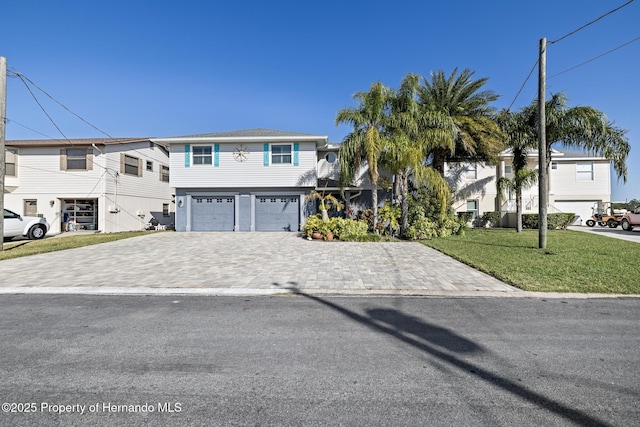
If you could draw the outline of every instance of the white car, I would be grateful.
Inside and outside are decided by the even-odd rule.
[[[24,236],[30,239],[41,239],[45,236],[49,229],[49,225],[45,219],[41,217],[22,216],[4,208],[4,238],[8,239],[19,236]]]

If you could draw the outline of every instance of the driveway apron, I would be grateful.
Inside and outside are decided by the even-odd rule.
[[[0,287],[97,287],[205,289],[297,289],[304,292],[317,291],[343,293],[396,293],[418,294],[462,291],[521,292],[514,288],[417,242],[339,242],[309,241],[298,237],[296,233],[234,233],[228,232],[190,233],[160,232],[103,244],[20,258],[0,261]]]

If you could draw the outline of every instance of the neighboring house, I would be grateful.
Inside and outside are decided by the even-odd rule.
[[[105,232],[140,230],[149,222],[170,226],[174,223],[174,208],[169,180],[169,154],[167,148],[148,139],[109,139],[35,140],[6,141],[6,167],[4,205],[19,214],[32,216],[43,215],[51,225],[50,234],[68,230],[97,230]]]
[[[583,224],[591,217],[594,208],[611,200],[610,161],[605,158],[585,153],[553,149],[551,155],[551,162],[549,180],[549,213],[562,212],[577,214],[575,224]],[[503,226],[515,226],[515,193],[504,194],[499,200],[496,188],[496,181],[502,176],[513,178],[510,151],[504,151],[501,156],[499,166],[476,164],[447,164],[446,176],[456,193],[454,208],[457,212],[469,211],[474,213],[474,219],[482,216],[485,212],[500,210],[503,215]],[[523,213],[537,213],[539,208],[538,184],[522,191]],[[538,169],[538,152],[532,152],[529,156],[529,168]]]
[[[170,185],[175,189],[176,201],[176,221],[175,226],[177,231],[297,231],[307,216],[316,212],[315,203],[306,200],[305,196],[318,187],[319,150],[328,146],[327,136],[263,129],[247,130],[152,139],[155,143],[170,146]],[[335,159],[320,159],[327,163]]]

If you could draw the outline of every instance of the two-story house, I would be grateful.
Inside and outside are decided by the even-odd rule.
[[[559,212],[576,213],[575,225],[584,224],[598,206],[610,201],[611,193],[610,170],[610,161],[605,158],[586,153],[553,149],[551,155],[551,162],[549,174],[549,213]],[[448,164],[446,171],[447,178],[455,192],[457,198],[453,208],[458,212],[466,211],[473,212],[475,219],[488,211],[501,211],[503,215],[503,226],[515,227],[515,194],[511,192],[498,197],[496,182],[502,177],[513,178],[511,156],[510,151],[504,151],[497,166],[477,164]],[[539,208],[538,184],[522,190],[523,213],[537,213]],[[529,169],[538,169],[538,152],[532,152],[528,157]]]
[[[302,133],[261,129],[247,130],[151,139],[157,143],[170,147],[170,185],[175,189],[176,213],[176,231],[297,231],[308,215],[315,212],[315,206],[304,197],[318,187],[318,150],[328,145],[327,137]],[[321,159],[324,167],[331,169],[337,158],[326,150],[326,158]]]
[[[23,215],[43,215],[51,225],[50,233],[77,230],[96,230],[107,232],[139,230],[154,219],[160,224],[171,226],[174,222],[172,192],[169,186],[169,153],[166,147],[147,139],[108,139],[36,140],[15,140],[6,142],[5,162],[6,166],[4,201],[6,208]]]

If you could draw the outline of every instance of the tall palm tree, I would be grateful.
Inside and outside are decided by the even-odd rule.
[[[497,117],[497,121],[503,131],[512,155],[512,166],[513,178],[502,177],[497,182],[497,189],[499,196],[509,190],[514,191],[516,198],[516,216],[517,220],[516,229],[519,234],[522,230],[522,190],[529,188],[537,182],[537,171],[528,167],[528,152],[536,148],[537,140],[535,129],[530,128],[527,124],[526,117],[523,112],[518,113],[514,113],[504,109]]]
[[[430,153],[433,166],[440,174],[444,175],[444,165],[446,161],[475,161],[495,163],[504,147],[501,131],[494,119],[494,108],[489,104],[498,99],[498,95],[489,90],[481,90],[488,80],[487,78],[473,79],[474,72],[469,69],[464,69],[459,75],[456,67],[448,78],[442,70],[430,73],[430,81],[423,77],[423,85],[418,88],[419,103],[426,109],[438,111],[447,115],[452,119],[455,125],[453,131],[453,142],[447,146],[434,146]]]
[[[373,218],[373,229],[376,230],[378,218],[378,196],[377,191],[378,187],[380,158],[383,151],[388,145],[388,136],[385,132],[389,122],[389,114],[391,90],[379,82],[372,84],[368,92],[359,92],[354,95],[358,107],[346,108],[338,111],[336,118],[336,125],[348,123],[354,128],[344,139],[339,150],[339,162],[341,170],[339,182],[342,187],[352,183],[363,164],[366,163],[369,179],[371,183]]]
[[[384,153],[383,160],[384,164],[395,176],[396,191],[401,207],[400,235],[404,236],[408,226],[408,200],[409,180],[412,176],[414,184],[428,186],[434,189],[436,194],[441,200],[441,206],[445,211],[450,193],[448,185],[443,177],[426,164],[425,159],[432,147],[437,146],[448,146],[452,144],[452,134],[453,124],[449,117],[437,111],[421,109],[416,99],[417,91],[419,84],[419,77],[415,74],[408,74],[403,78],[399,90],[393,92],[391,99],[390,121],[387,130],[389,137],[389,144]]]
[[[562,144],[567,148],[571,148],[600,155],[612,161],[614,169],[619,179],[626,183],[628,173],[626,163],[630,148],[629,142],[625,135],[627,131],[619,128],[609,121],[604,113],[594,108],[586,106],[567,107],[567,97],[562,93],[553,94],[545,104],[547,165],[544,165],[548,171],[551,160],[551,149],[554,144]],[[532,129],[537,129],[537,100],[523,110],[528,126]]]

